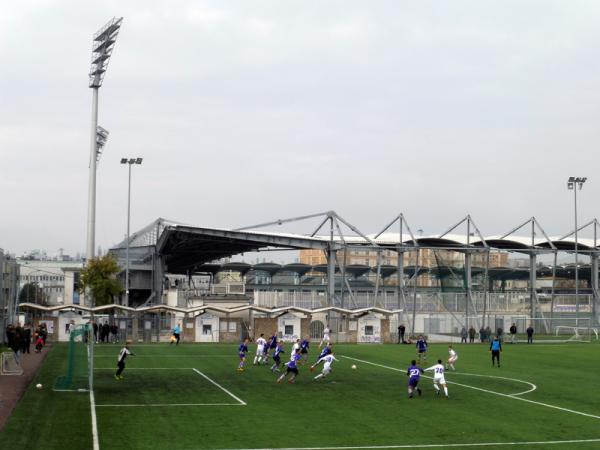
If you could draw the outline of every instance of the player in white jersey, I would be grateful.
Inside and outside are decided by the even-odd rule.
[[[436,390],[436,395],[439,395],[440,391],[439,385],[441,385],[443,388],[445,396],[448,398],[448,391],[447,386],[444,375],[445,370],[441,359],[438,359],[437,364],[428,368],[424,369],[424,371],[433,371],[434,373],[433,381],[435,390]]]
[[[296,352],[296,351],[300,351],[301,347],[300,343],[300,339],[297,339],[293,345],[291,353],[292,357]]]
[[[263,361],[264,355],[264,350],[266,345],[266,341],[264,338],[264,334],[261,334],[259,338],[256,341],[257,347],[256,354],[254,360],[253,365],[259,364]]]
[[[452,345],[449,345],[448,349],[449,355],[446,366],[447,370],[449,366],[452,370],[456,370],[454,364],[458,358],[458,354],[457,353],[452,347]]]
[[[334,354],[329,354],[319,359],[315,364],[316,365],[320,364],[321,362],[325,363],[321,373],[314,377],[314,380],[319,380],[317,379],[323,378],[330,374],[332,370],[331,366],[333,362],[334,361],[338,361],[334,356]]]
[[[330,343],[331,339],[330,340],[330,335],[331,331],[328,326],[326,326],[323,331],[323,337],[318,347],[320,349],[324,344],[326,345]]]

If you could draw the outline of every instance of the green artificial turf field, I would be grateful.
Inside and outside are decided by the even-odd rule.
[[[128,359],[123,382],[113,379],[119,346],[115,344],[96,345],[95,396],[99,449],[176,449],[379,448],[471,448],[467,444],[487,444],[484,448],[557,448],[600,449],[600,395],[596,386],[600,369],[600,344],[590,343],[504,345],[501,368],[492,367],[486,345],[476,344],[454,346],[459,355],[456,372],[446,372],[450,397],[435,396],[430,377],[421,379],[422,397],[407,399],[405,371],[416,351],[410,345],[334,345],[338,360],[329,378],[314,382],[307,366],[302,366],[296,384],[277,384],[268,367],[249,365],[244,373],[237,372],[237,345],[217,344],[183,344],[177,347],[161,344],[131,346],[137,356]],[[93,449],[90,393],[55,392],[50,389],[57,377],[64,373],[68,345],[55,345],[38,376],[27,391],[0,437],[0,448]],[[447,345],[431,344],[428,365],[447,357]],[[315,361],[317,349],[311,348],[310,360]],[[34,384],[43,383],[44,389],[36,391]]]

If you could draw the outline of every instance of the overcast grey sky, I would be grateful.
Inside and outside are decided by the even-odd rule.
[[[485,235],[499,234],[535,214],[551,236],[572,230],[574,202],[565,182],[570,174],[590,177],[579,197],[580,221],[600,215],[596,200],[600,191],[598,144],[600,140],[600,3],[593,1],[247,1],[139,1],[23,0],[0,4],[0,247],[16,253],[39,247],[54,253],[61,247],[71,254],[85,250],[91,91],[87,86],[92,34],[113,16],[124,16],[123,27],[100,94],[99,124],[111,132],[98,172],[97,245],[107,248],[122,239],[126,229],[127,170],[118,163],[122,156],[143,156],[143,166],[134,168],[132,199],[132,231],[161,216],[196,225],[228,228],[333,209],[366,232],[376,232],[402,210],[413,228],[428,234],[439,233],[470,212]]]

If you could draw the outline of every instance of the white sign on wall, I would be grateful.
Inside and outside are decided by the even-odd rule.
[[[291,342],[295,341],[300,338],[301,330],[301,318],[290,314],[278,318],[278,332],[282,337],[283,342]]]
[[[358,343],[381,343],[381,319],[374,315],[368,315],[364,317],[358,319]]]

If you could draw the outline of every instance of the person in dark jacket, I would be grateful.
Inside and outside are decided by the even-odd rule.
[[[23,329],[21,350],[23,354],[28,353],[26,354],[30,354],[30,348],[32,336],[31,325],[32,324],[26,323]]]
[[[474,327],[472,326],[471,326],[468,331],[469,337],[469,343],[474,343],[475,335],[476,335],[476,331]]]
[[[534,330],[531,324],[530,324],[528,328],[526,329],[527,337],[527,342],[528,344],[532,344],[533,342],[533,338]]]
[[[102,342],[109,342],[110,326],[109,328],[108,322],[105,322],[102,326],[102,331],[101,338]]]
[[[517,343],[516,342],[517,332],[517,328],[515,323],[513,323],[509,329],[510,335],[510,342],[513,344]]]
[[[404,336],[405,338],[405,328],[404,324],[401,324],[398,328],[398,343],[405,343]]]
[[[13,354],[14,360],[17,365],[20,365],[20,357],[22,341],[22,329],[18,323],[17,326],[12,328],[12,332],[9,344],[9,347],[13,350]]]

